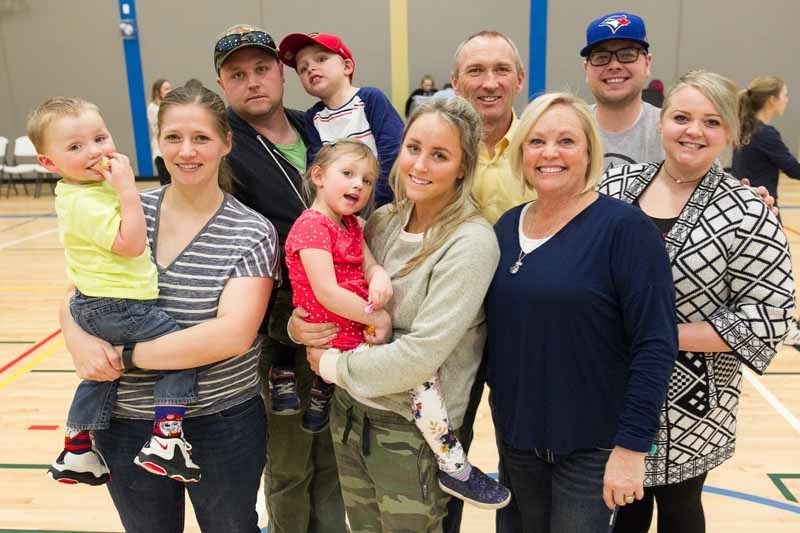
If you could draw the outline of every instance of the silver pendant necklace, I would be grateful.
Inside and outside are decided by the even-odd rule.
[[[524,259],[527,254],[521,249],[519,255],[515,263],[511,266],[509,270],[510,274],[514,275],[521,269],[522,263]]]

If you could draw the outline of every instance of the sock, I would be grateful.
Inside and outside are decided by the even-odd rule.
[[[449,475],[456,479],[463,482],[468,480],[472,470],[472,465],[468,462],[466,462],[453,472],[448,472]]]
[[[186,410],[185,406],[179,405],[157,405],[155,408],[155,419],[153,429],[153,435],[169,438],[178,437],[182,437],[182,421]]]
[[[92,444],[90,432],[87,430],[80,430],[69,428],[68,427],[65,436],[65,443],[64,447],[66,450],[75,454],[80,454],[88,452],[92,449]]]

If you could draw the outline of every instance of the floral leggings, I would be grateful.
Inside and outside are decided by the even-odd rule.
[[[451,428],[438,374],[435,375],[410,391],[411,405],[415,423],[435,456],[440,470],[446,473],[451,474],[461,469],[467,462],[466,454],[461,444]]]

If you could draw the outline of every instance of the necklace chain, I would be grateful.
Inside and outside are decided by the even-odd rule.
[[[680,184],[697,182],[702,179],[705,175],[701,175],[699,178],[689,179],[677,178],[668,171],[666,163],[662,164],[662,168],[666,174],[670,179],[676,183]]]
[[[556,222],[547,229],[544,233],[544,239],[549,237],[562,228],[569,219],[572,212],[574,212],[574,206],[573,209],[566,210],[561,216],[557,218]],[[517,259],[508,270],[513,275],[519,271],[523,264],[524,259],[529,254],[523,251],[521,248]],[[531,214],[531,230],[533,225],[533,219],[535,212]],[[525,221],[523,219],[522,228],[523,235],[524,235]],[[536,203],[530,207],[533,208],[537,208]],[[582,192],[579,196],[579,197],[583,196]]]

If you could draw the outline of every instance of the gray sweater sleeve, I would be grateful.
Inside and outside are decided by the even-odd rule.
[[[337,362],[337,383],[356,396],[372,398],[408,391],[431,377],[459,346],[469,330],[483,319],[482,304],[499,259],[499,249],[493,231],[485,222],[466,222],[453,237],[408,276],[428,277],[426,294],[395,294],[394,298],[418,300],[419,304],[417,314],[409,331],[388,344],[376,346],[367,351],[342,353]],[[484,346],[471,346],[479,359]]]

